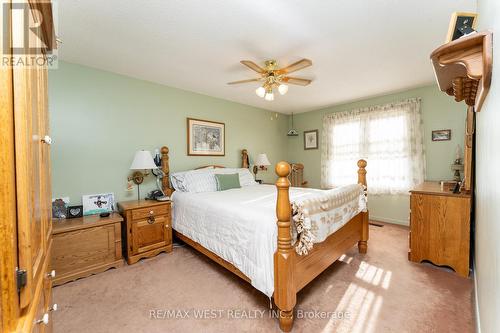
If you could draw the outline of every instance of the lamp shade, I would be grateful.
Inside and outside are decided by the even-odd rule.
[[[134,159],[130,167],[131,170],[142,170],[157,169],[157,167],[153,160],[151,153],[148,151],[140,150],[142,151],[137,151],[134,157]]]
[[[264,153],[262,153],[258,155],[254,163],[257,166],[267,166],[271,165],[271,164],[268,159],[267,155]]]

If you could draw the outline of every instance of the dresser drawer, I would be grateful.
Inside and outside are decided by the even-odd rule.
[[[165,205],[161,205],[163,206],[159,206],[143,208],[132,210],[132,220],[138,220],[150,217],[152,216],[155,217],[159,215],[170,215],[170,209]]]

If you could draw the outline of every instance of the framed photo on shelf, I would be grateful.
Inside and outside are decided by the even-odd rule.
[[[432,133],[432,141],[447,141],[451,140],[451,129],[447,129],[445,130],[433,130]]]
[[[103,194],[82,195],[82,199],[83,211],[83,215],[89,215],[98,214],[106,212],[112,212],[114,205],[114,193],[105,193]]]
[[[318,149],[318,130],[311,130],[309,131],[304,131],[304,149],[307,150],[314,149]]]
[[[197,119],[187,118],[187,148],[189,156],[225,156],[225,124],[223,123]]]

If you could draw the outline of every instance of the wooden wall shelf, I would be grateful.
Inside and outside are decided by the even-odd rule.
[[[492,32],[488,31],[483,31],[464,37],[443,45],[432,52],[430,57],[433,64],[436,77],[440,90],[455,98],[457,102],[465,101],[468,106],[473,106],[475,111],[479,112],[490,87],[492,68]]]

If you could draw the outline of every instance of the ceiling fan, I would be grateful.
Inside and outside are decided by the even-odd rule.
[[[281,69],[278,69],[278,65],[276,60],[269,60],[265,61],[265,68],[263,68],[252,61],[248,60],[243,60],[239,62],[261,75],[259,78],[236,81],[227,83],[230,85],[252,82],[262,82],[262,85],[255,91],[258,96],[268,101],[274,100],[273,88],[277,88],[280,94],[283,95],[287,93],[288,89],[288,84],[306,86],[310,84],[312,80],[288,76],[288,74],[292,73],[310,66],[312,65],[312,61],[308,59],[303,59]]]

